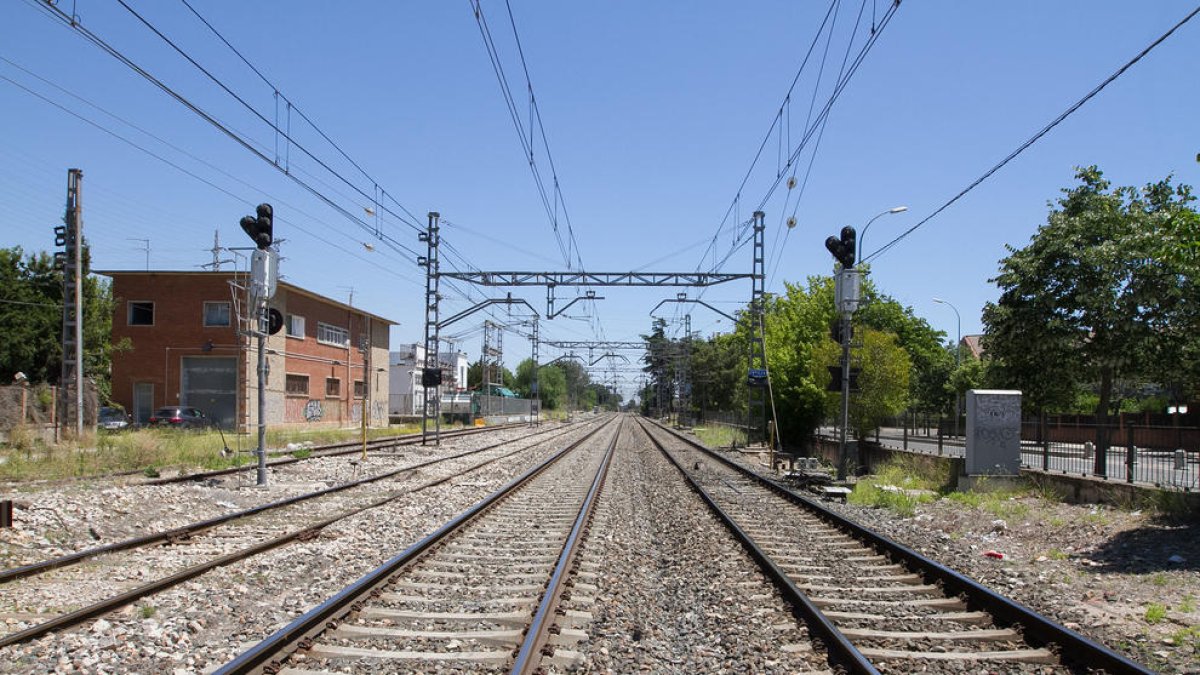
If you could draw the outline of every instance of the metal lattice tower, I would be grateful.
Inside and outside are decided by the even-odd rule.
[[[536,426],[540,424],[539,374],[539,320],[535,317],[532,322],[532,332],[531,343],[533,370],[531,388],[531,413],[530,426]]]
[[[691,318],[689,313],[684,315],[684,337],[681,343],[681,360],[679,372],[679,424],[683,426],[689,426],[691,417],[691,383],[690,379],[691,355]]]
[[[764,313],[765,288],[764,221],[765,215],[761,210],[753,213],[753,226],[754,230],[753,251],[752,293],[750,305],[749,373],[748,402],[748,442],[752,442],[757,438],[765,439],[766,400],[768,393],[766,385],[767,369],[762,317]]]
[[[83,242],[81,208],[81,192],[82,170],[69,168],[65,226],[60,237],[64,246],[63,267],[62,362],[60,385],[63,415],[61,423],[63,430],[73,428],[76,438],[81,437],[83,432],[83,398],[82,329],[83,317],[82,302],[83,298],[82,283],[83,279],[82,258]]]
[[[441,368],[439,356],[439,283],[440,279],[438,254],[439,236],[439,212],[429,212],[427,231],[418,236],[427,243],[427,255],[418,262],[426,267],[425,360],[422,378],[424,393],[422,428],[422,444],[426,444],[429,420],[434,419],[435,443],[440,445],[440,380]]]

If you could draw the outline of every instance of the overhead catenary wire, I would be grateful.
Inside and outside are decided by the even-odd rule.
[[[993,175],[1043,137],[1094,97],[1196,16],[1200,11],[1199,5],[1184,17],[1082,97],[1001,160],[931,213],[878,249],[863,258],[863,262],[868,262],[877,258],[893,248],[897,244],[940,214]]]
[[[202,65],[185,50],[168,37],[153,24],[133,8],[124,0],[116,0],[117,3],[211,81],[288,142],[290,146],[294,146],[365,199],[375,202],[375,195],[370,195],[314,154],[306,147],[294,139],[287,130],[279,128],[278,124],[270,120],[257,109],[246,101],[244,97],[235,92],[223,81]],[[411,214],[404,216],[391,211],[393,216],[416,231],[422,231],[419,222],[414,218],[410,221]],[[324,138],[342,154],[346,154],[306,117],[288,100],[289,106],[300,114]],[[267,81],[268,85],[272,87],[276,94],[280,92]],[[363,171],[358,164],[350,160],[355,167]]]
[[[250,143],[247,139],[168,85],[84,26],[75,16],[68,15],[56,6],[39,4],[52,17],[62,22],[99,48],[131,69],[258,158],[272,166],[321,201],[367,232],[371,232],[387,246],[414,256],[414,250],[390,236],[378,231],[359,217],[307,182],[301,179]],[[357,191],[362,192],[338,174],[332,172]],[[278,127],[269,122],[266,122],[278,131]],[[321,160],[314,158],[320,164],[325,165]]]
[[[225,195],[245,204],[254,204],[255,200],[248,199],[225,188],[173,161],[104,126],[4,75],[0,75],[0,79],[16,87],[71,116],[136,149]],[[318,240],[364,261],[406,281],[413,281],[389,268],[367,259],[305,228],[296,222],[277,216],[276,220],[285,223]],[[185,153],[198,161],[204,162],[147,132],[143,132],[175,149]],[[257,189],[248,184],[242,183],[253,189]],[[102,111],[98,106],[93,106]]]
[[[822,130],[834,104],[851,80],[897,11],[900,2],[892,2],[879,20],[872,24],[868,36],[847,68],[843,59],[843,68],[825,102],[815,117],[811,119],[782,168],[777,168],[775,177],[770,183],[755,210],[763,210],[790,169],[795,164],[817,131]],[[707,269],[711,272],[718,272],[736,251],[741,249],[747,242],[750,221],[743,221],[725,256]],[[864,11],[860,6],[859,21],[855,24],[847,50],[852,49]],[[740,203],[744,184],[735,197],[731,210]],[[717,233],[723,231],[728,221],[728,210]],[[753,172],[753,167],[761,156],[761,150],[755,157],[748,175]],[[766,139],[770,138],[775,126],[774,121]],[[777,113],[777,119],[781,119],[781,115]],[[789,88],[788,97],[792,96]]]

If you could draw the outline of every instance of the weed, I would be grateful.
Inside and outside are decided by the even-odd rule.
[[[140,608],[140,616],[144,619],[149,619],[155,616],[157,612],[157,608],[151,605],[145,605]]]
[[[1056,516],[1052,516],[1046,521],[1049,526],[1056,528],[1060,528],[1064,527],[1066,523],[1064,519],[1060,517]]]
[[[1179,611],[1183,613],[1190,613],[1196,610],[1196,599],[1191,593],[1185,594],[1179,605]]]
[[[1160,572],[1155,574],[1151,577],[1151,582],[1154,586],[1165,587],[1168,583],[1168,576],[1164,573]]]
[[[1056,548],[1051,548],[1045,553],[1046,557],[1052,560],[1064,560],[1068,558],[1068,554]]]
[[[160,473],[154,466],[149,466],[144,469],[143,473],[146,477],[151,478],[156,478],[160,477]]]
[[[743,446],[746,442],[746,436],[744,431],[730,427],[716,425],[705,427],[697,427],[693,431],[703,444],[709,447],[729,447],[735,443]]]
[[[983,503],[983,493],[975,492],[964,492],[956,491],[946,495],[945,498],[951,501],[961,504],[965,506],[978,507]]]
[[[1166,608],[1164,605],[1157,603],[1150,603],[1146,608],[1144,616],[1144,619],[1147,623],[1154,624],[1161,622],[1166,616]]]
[[[1194,649],[1200,649],[1200,626],[1194,625],[1179,630],[1171,634],[1170,639],[1177,645],[1186,645],[1190,644]]]
[[[304,459],[310,457],[312,453],[311,449],[305,448],[300,449],[296,450],[291,453],[294,458],[300,459]]]
[[[914,516],[916,505],[932,501],[936,498],[931,495],[920,495],[914,496],[902,490],[884,490],[872,481],[858,481],[848,499],[850,503],[878,508],[884,508],[906,517]]]

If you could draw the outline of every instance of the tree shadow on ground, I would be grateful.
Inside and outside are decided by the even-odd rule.
[[[1181,570],[1200,571],[1200,522],[1193,520],[1159,520],[1141,528],[1122,531],[1096,547],[1087,557],[1109,572],[1139,574]]]

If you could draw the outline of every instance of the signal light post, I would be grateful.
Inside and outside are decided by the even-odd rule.
[[[850,347],[851,343],[851,319],[859,303],[860,293],[860,273],[855,269],[856,255],[856,231],[852,226],[842,227],[840,237],[828,237],[825,243],[826,247],[841,266],[835,281],[835,304],[841,320],[840,341],[842,346],[841,369],[841,423],[837,474],[838,480],[845,480],[847,474],[848,454],[848,432],[849,398],[851,379]]]
[[[276,326],[270,324],[266,304],[276,291],[278,269],[278,253],[269,247],[273,244],[273,207],[264,203],[256,207],[256,216],[245,216],[240,221],[240,226],[254,242],[257,248],[252,255],[252,270],[250,290],[250,303],[254,309],[254,334],[257,339],[258,361],[257,365],[258,393],[257,486],[267,486],[265,435],[266,431],[265,417],[266,413],[265,388],[268,369],[265,356],[265,342],[268,332]]]

